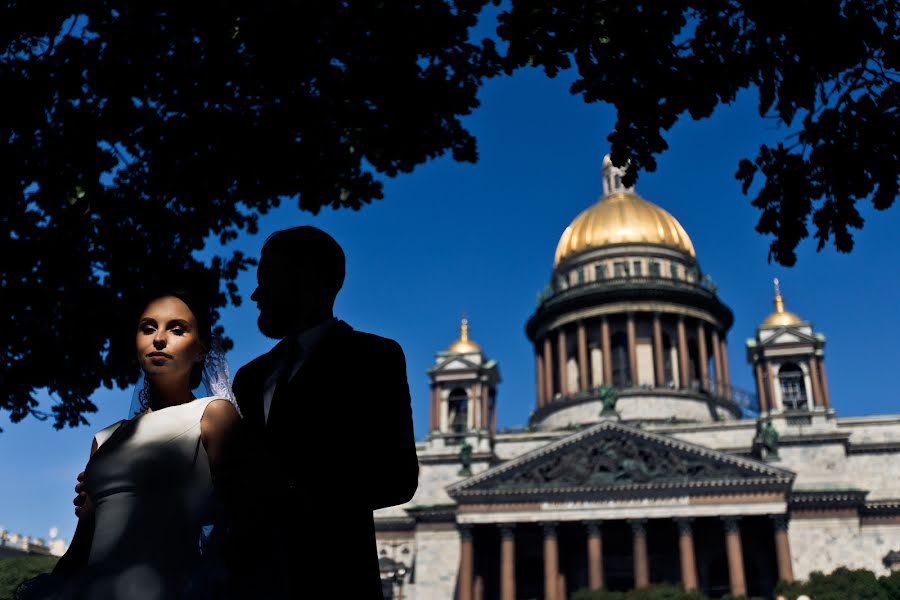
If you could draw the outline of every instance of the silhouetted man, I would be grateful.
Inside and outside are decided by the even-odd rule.
[[[356,331],[333,316],[333,302],[344,281],[345,261],[343,250],[332,237],[317,228],[305,226],[276,232],[265,242],[257,272],[258,286],[251,296],[259,308],[258,328],[265,336],[282,340],[269,352],[239,369],[232,386],[243,416],[247,444],[242,463],[240,499],[236,507],[231,550],[236,595],[252,598],[309,597],[315,589],[332,598],[382,598],[372,510],[410,501],[417,487],[418,472],[404,354],[395,341]]]

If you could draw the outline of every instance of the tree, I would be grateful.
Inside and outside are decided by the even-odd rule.
[[[383,196],[377,174],[395,176],[447,151],[458,161],[476,161],[475,140],[459,120],[477,106],[476,91],[495,63],[492,43],[474,44],[467,38],[485,0],[288,3],[267,1],[199,2],[109,0],[44,3],[15,0],[0,4],[0,141],[0,254],[0,310],[9,317],[0,331],[0,406],[16,422],[30,414],[45,419],[33,392],[44,387],[59,399],[52,408],[56,428],[86,423],[83,413],[97,410],[88,398],[98,386],[128,385],[138,376],[131,337],[134,304],[148,287],[185,280],[210,298],[215,308],[240,301],[233,279],[254,261],[236,251],[204,263],[195,255],[211,239],[227,245],[241,231],[256,232],[258,216],[287,198],[315,214],[322,206],[356,209]]]
[[[50,556],[29,555],[11,558],[0,559],[0,600],[10,599],[19,585],[37,575],[51,571],[58,560],[58,557]]]
[[[841,567],[828,574],[817,572],[811,573],[808,580],[790,583],[780,582],[776,589],[776,593],[785,596],[790,600],[794,600],[801,595],[806,595],[816,600],[898,600],[899,596],[895,595],[896,588],[891,589],[891,584],[895,582],[895,578],[885,577],[877,578],[873,572],[862,569],[852,570]]]
[[[667,148],[664,135],[685,113],[695,120],[709,116],[717,106],[733,101],[740,90],[755,87],[759,92],[759,115],[794,131],[773,147],[763,144],[754,160],[741,160],[736,173],[746,195],[759,174],[764,178],[751,203],[762,211],[756,231],[773,235],[768,258],[789,267],[796,262],[796,246],[809,235],[810,215],[819,251],[831,240],[838,251],[849,252],[853,246],[852,230],[864,226],[857,205],[868,198],[877,210],[890,208],[898,194],[898,145],[900,101],[900,34],[894,0],[803,0],[787,2],[747,2],[735,0],[645,2],[626,0],[513,0],[510,8],[500,14],[499,36],[510,44],[504,61],[507,72],[526,65],[541,66],[550,77],[565,69],[577,68],[578,78],[570,90],[588,102],[604,101],[615,105],[618,119],[610,136],[612,161],[620,167],[630,163],[624,183],[633,184],[640,170],[655,171],[656,156]]]

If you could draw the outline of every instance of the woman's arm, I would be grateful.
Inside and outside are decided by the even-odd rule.
[[[240,417],[234,406],[228,400],[220,399],[209,403],[201,419],[201,439],[206,450],[214,485],[227,503],[232,492],[229,488],[232,482],[237,455],[238,438],[240,422]]]
[[[86,565],[89,556],[94,530],[94,508],[90,498],[83,490],[83,485],[80,480],[76,488],[77,496],[75,501],[76,505],[76,513],[79,518],[73,538],[67,550],[54,567],[52,573],[59,576],[68,577],[74,574]],[[93,439],[91,450],[91,457],[95,453],[98,447],[97,440]]]

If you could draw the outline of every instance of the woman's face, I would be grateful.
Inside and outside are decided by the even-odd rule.
[[[182,378],[189,379],[193,366],[203,359],[204,351],[203,344],[199,336],[196,318],[188,306],[181,299],[171,296],[164,296],[151,301],[145,308],[139,320],[136,336],[136,347],[139,363],[147,378]]]

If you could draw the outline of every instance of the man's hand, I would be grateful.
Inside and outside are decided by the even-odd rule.
[[[83,470],[77,477],[77,483],[75,487],[76,496],[73,501],[76,516],[80,518],[83,509],[88,500],[86,492],[84,490],[84,482],[85,474]]]

